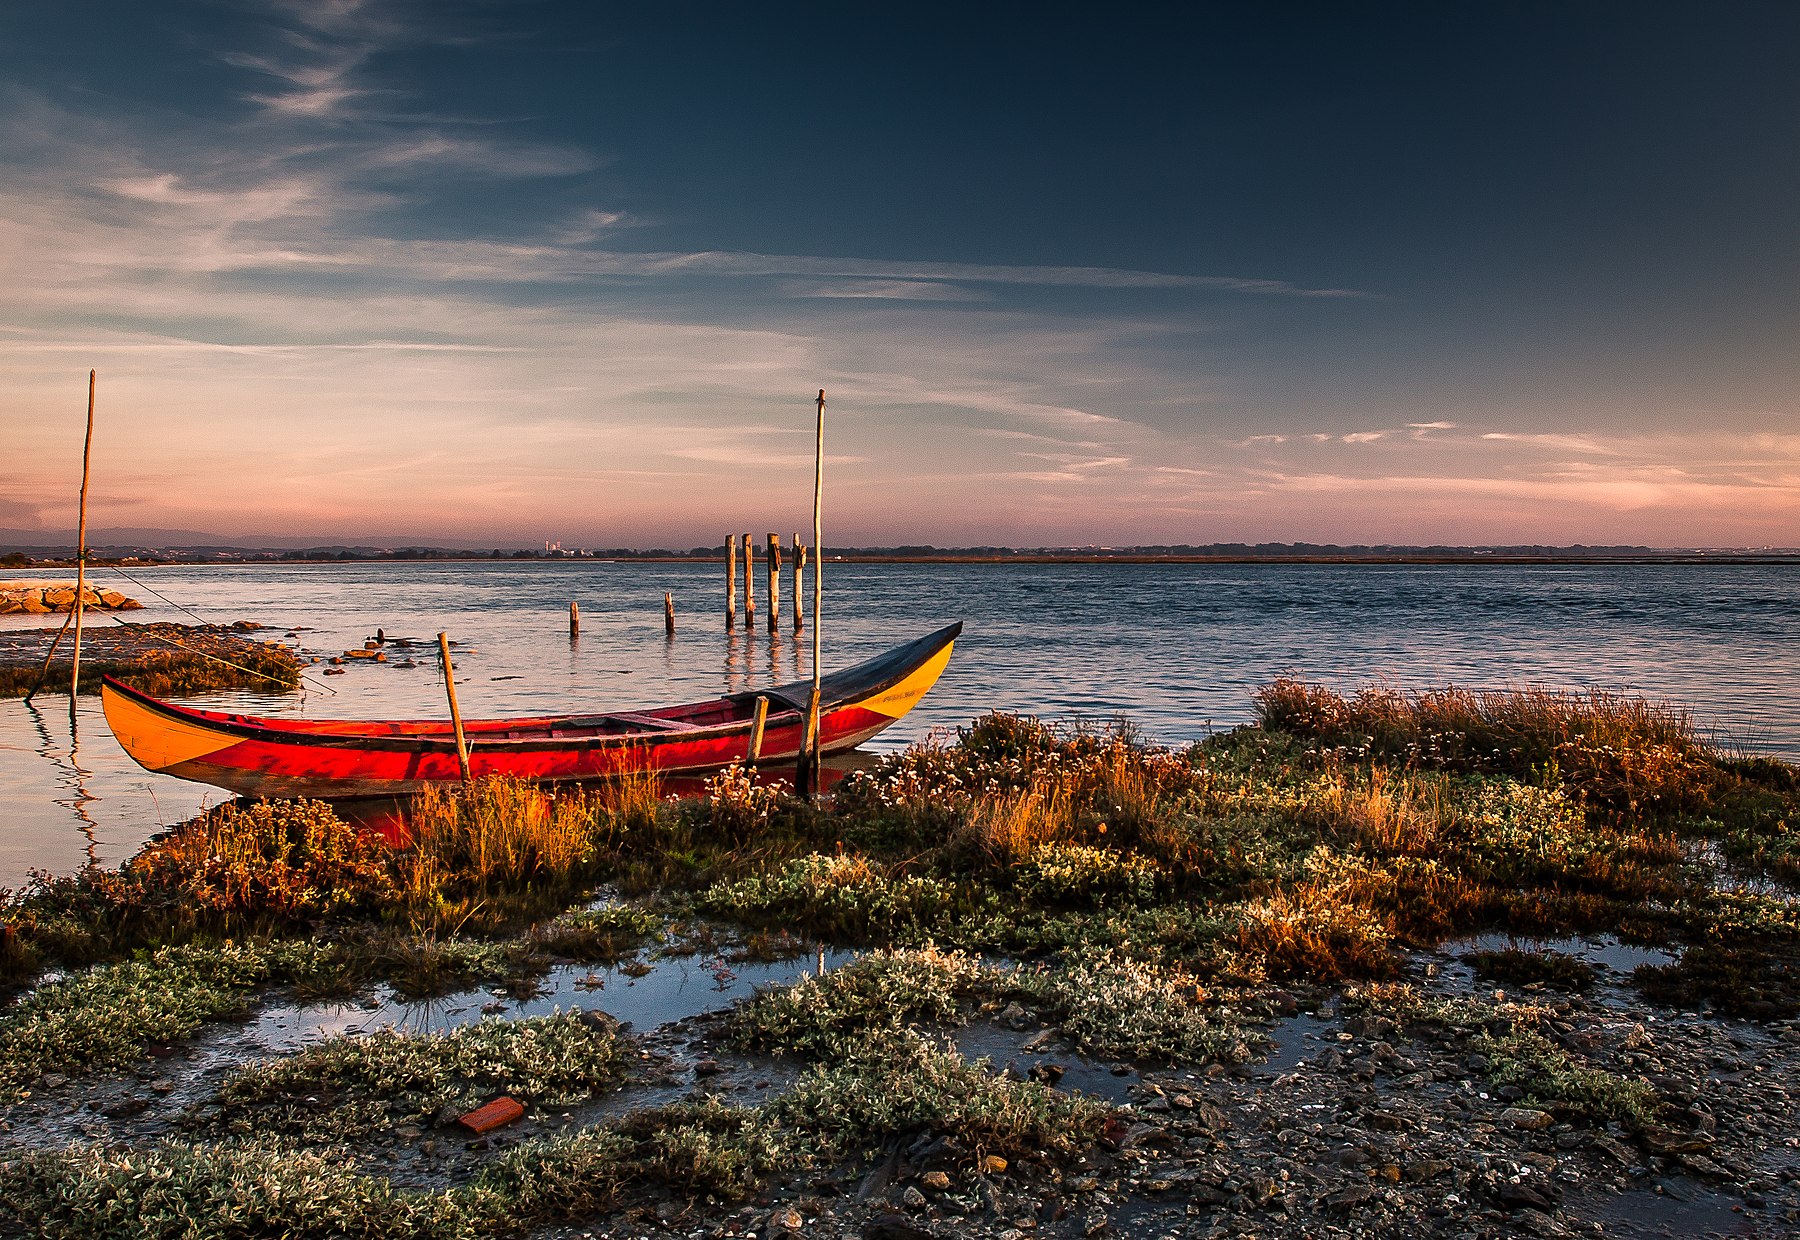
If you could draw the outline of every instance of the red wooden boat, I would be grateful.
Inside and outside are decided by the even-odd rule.
[[[289,720],[187,708],[160,700],[107,676],[101,690],[107,721],[126,753],[149,770],[218,786],[242,795],[268,798],[393,796],[461,780],[453,728],[447,720],[387,721]],[[770,701],[760,755],[762,763],[793,762],[799,751],[808,681],[678,706],[590,715],[466,721],[464,727],[472,775],[502,774],[542,781],[583,781],[646,770],[670,774],[701,772],[747,760],[756,698]],[[962,628],[959,622],[851,668],[821,678],[821,752],[828,755],[853,748],[902,718],[941,675]]]

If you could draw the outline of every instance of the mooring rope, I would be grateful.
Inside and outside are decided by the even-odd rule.
[[[189,608],[169,598],[147,584],[118,567],[109,565],[104,567],[119,574],[164,602],[188,615],[204,624],[212,623]]]
[[[112,620],[119,625],[136,630],[153,640],[162,641],[202,657],[243,672],[282,684],[287,683],[280,677],[240,665],[200,649],[188,646],[165,635],[151,631],[145,626],[130,623],[117,616],[111,616]],[[297,670],[296,675],[299,680],[335,696],[338,692],[330,686],[314,680]]]

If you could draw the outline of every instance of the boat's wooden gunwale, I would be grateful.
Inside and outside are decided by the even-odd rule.
[[[763,695],[790,708],[771,715],[766,725],[771,734],[799,724],[792,686],[779,686],[711,700],[633,713],[678,721],[687,716],[737,709],[741,716],[721,724],[600,732],[594,723],[607,715],[588,715],[471,721],[464,726],[470,755],[495,760],[538,754],[577,754],[618,749],[645,750],[691,746],[748,737],[752,723],[747,704]],[[350,721],[287,721],[183,707],[161,700],[108,677],[102,688],[181,729],[215,733],[236,742],[323,750],[431,756],[456,752],[456,741],[445,721],[380,722],[381,729],[417,725],[435,728],[432,732],[400,733],[393,731],[316,731],[305,728],[308,722],[339,726]],[[824,709],[829,713],[855,709],[899,685],[957,640],[962,626],[959,622],[868,661],[823,678],[830,697]],[[540,735],[498,737],[484,734],[503,729],[509,732],[530,731]]]

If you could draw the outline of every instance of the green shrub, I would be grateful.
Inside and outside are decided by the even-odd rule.
[[[816,1056],[841,1056],[853,1053],[871,1036],[892,1035],[918,1022],[945,1023],[958,1019],[962,999],[994,989],[1000,975],[973,957],[928,947],[921,950],[878,951],[820,976],[762,993],[734,1013],[730,1025],[733,1042],[748,1050]]]
[[[221,1084],[217,1099],[226,1116],[245,1129],[329,1138],[358,1135],[403,1119],[431,1116],[446,1108],[467,1110],[499,1092],[525,1102],[564,1107],[585,1100],[620,1076],[621,1045],[610,1029],[574,1012],[523,1020],[489,1019],[444,1033],[410,1034],[384,1029],[362,1037],[337,1037],[309,1046],[292,1056],[239,1068]]]

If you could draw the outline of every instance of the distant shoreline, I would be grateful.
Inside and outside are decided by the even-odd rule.
[[[827,561],[834,564],[1155,565],[1464,566],[1642,566],[1709,565],[1740,566],[1800,565],[1800,553],[1674,553],[1635,555],[1504,555],[1498,554],[1422,555],[1172,555],[1126,554],[890,555],[850,552],[840,555],[827,552]],[[298,557],[283,555],[247,555],[226,557],[176,556],[150,558],[89,556],[89,567],[139,569],[174,566],[222,566],[317,567],[344,564],[409,564],[452,563],[568,565],[586,563],[699,564],[723,565],[725,556],[662,555],[496,556],[472,554],[414,555],[389,554]],[[26,567],[35,569],[74,568],[73,559],[32,560]]]

